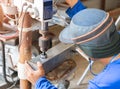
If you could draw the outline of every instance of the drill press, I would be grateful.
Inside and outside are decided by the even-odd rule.
[[[31,59],[32,60],[28,61],[30,65],[36,69],[36,62],[39,61],[42,63],[46,73],[50,72],[52,70],[59,65],[65,61],[71,53],[71,49],[72,51],[74,47],[74,45],[68,44],[59,43],[59,44],[53,47],[51,46],[52,44],[52,37],[49,33],[48,28],[48,24],[52,19],[54,11],[53,10],[53,0],[14,0],[14,4],[19,8],[21,8],[25,2],[27,5],[27,6],[31,5],[31,7],[28,11],[33,19],[37,19],[36,20],[41,23],[40,24],[39,33],[42,35],[39,38],[39,42],[40,50],[42,53],[36,57]]]
[[[46,30],[40,30],[39,33],[43,36],[39,37],[39,43],[40,49],[42,53],[40,55],[40,59],[46,59],[47,57],[46,51],[50,48],[52,47],[52,38],[49,34],[48,29],[48,22],[46,22],[45,25],[44,29]]]

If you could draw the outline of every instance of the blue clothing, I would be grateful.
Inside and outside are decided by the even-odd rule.
[[[120,89],[120,57],[119,59],[107,65],[103,71],[95,77],[94,78],[93,80],[90,80],[89,84],[88,89]]]
[[[58,89],[50,83],[46,78],[47,77],[42,77],[40,78],[39,78],[35,85],[35,89]]]
[[[78,2],[71,8],[69,7],[66,12],[71,19],[77,12],[78,12],[86,8],[82,3],[80,0],[78,0]]]

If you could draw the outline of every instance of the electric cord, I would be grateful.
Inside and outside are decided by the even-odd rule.
[[[97,74],[95,74],[92,70],[92,66],[93,62],[89,57],[89,61],[90,67],[89,66],[90,70],[90,71],[92,75],[97,76]]]

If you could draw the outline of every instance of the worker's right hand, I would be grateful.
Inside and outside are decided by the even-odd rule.
[[[45,74],[44,70],[41,63],[39,61],[37,64],[38,70],[33,70],[30,65],[26,62],[25,61],[26,72],[27,80],[29,81],[34,85],[40,77],[44,76]]]
[[[65,0],[68,5],[72,8],[78,1],[79,0]]]

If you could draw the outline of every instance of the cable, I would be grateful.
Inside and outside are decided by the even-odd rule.
[[[13,89],[13,86],[14,88],[17,83],[19,79],[18,77],[17,80],[9,87],[6,89]]]
[[[18,21],[19,20],[15,18],[15,19],[12,18],[6,14],[4,15],[10,20],[14,21]],[[16,15],[16,14],[15,13],[15,15]]]
[[[24,6],[27,6],[27,3],[24,3],[22,6],[22,11],[21,9],[20,15],[18,21],[22,15]]]
[[[93,61],[89,58],[90,70],[91,74],[95,76],[97,76],[97,74],[96,74],[92,71],[92,67]]]
[[[22,37],[23,25],[24,20],[25,16],[25,14],[23,16],[21,29],[20,32],[19,42],[18,49],[19,51],[22,41]],[[25,12],[26,13],[29,8],[31,8],[31,5],[29,5],[25,10],[24,14]]]

